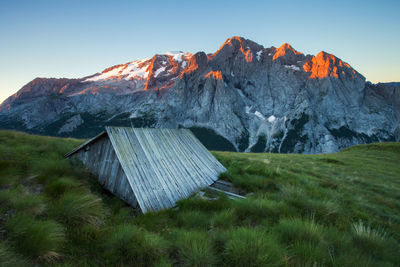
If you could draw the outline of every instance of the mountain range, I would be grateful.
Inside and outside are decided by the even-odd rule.
[[[331,153],[355,144],[400,140],[400,83],[384,83],[372,84],[348,64],[335,56],[323,51],[315,55],[305,55],[286,43],[279,47],[266,48],[250,40],[240,37],[233,37],[226,40],[215,53],[209,54],[202,52],[195,53],[171,52],[110,67],[99,73],[78,79],[36,78],[0,104],[0,129],[14,129],[37,134],[86,138],[94,136],[103,130],[105,125],[132,126],[137,127],[190,128],[208,149],[255,152],[301,153]]]

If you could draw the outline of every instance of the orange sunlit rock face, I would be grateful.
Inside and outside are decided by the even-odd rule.
[[[183,60],[186,61],[188,56],[191,56],[188,53],[177,59],[174,55],[170,54],[164,55],[155,55],[151,60],[146,63],[149,65],[145,65],[147,74],[148,73],[144,86],[144,90],[154,89],[156,90],[168,88],[171,88],[175,81],[167,82],[180,74],[182,78],[182,74],[185,70],[181,71],[184,66],[182,62]],[[192,63],[192,67],[194,67]]]
[[[90,94],[88,93],[95,95],[95,94],[99,94],[99,91],[101,87],[97,87],[93,86],[94,87],[89,87],[79,92],[72,94],[72,96],[77,95],[81,95]]]
[[[222,75],[221,71],[212,71],[208,72],[205,76],[206,78],[210,78],[218,80],[222,80]]]
[[[60,89],[58,93],[61,94],[63,93],[68,89],[69,85],[67,85],[69,84],[65,85],[61,88]]]
[[[211,55],[210,54],[208,59],[210,60],[216,55],[223,49],[227,46],[234,47],[238,48],[239,45],[239,48],[239,49],[245,57],[246,62],[251,62],[253,59],[253,54],[249,47],[248,46],[244,47],[244,39],[238,36],[234,36],[226,40],[222,45],[214,54]]]
[[[277,49],[273,57],[273,60],[275,60],[279,58],[280,57],[291,54],[294,55],[298,55],[303,53],[297,51],[287,43],[285,43]]]
[[[339,73],[344,76],[348,71],[350,75],[355,75],[356,73],[354,69],[352,69],[350,65],[344,62],[338,58],[331,54],[321,51],[316,57],[314,56],[308,61],[303,65],[303,70],[310,73],[309,78],[314,79],[318,78],[321,79],[326,77],[330,77],[339,78]]]
[[[191,56],[193,57],[190,57],[188,61],[187,66],[182,72],[180,76],[182,79],[183,74],[186,73],[191,73],[198,69],[198,64],[195,56]]]
[[[174,56],[168,55],[168,64],[167,68],[171,74],[173,74],[177,73],[179,69],[179,65],[177,61],[176,62],[174,58],[172,57]]]
[[[175,83],[174,81],[170,81],[166,83],[165,84],[158,88],[155,88],[160,91],[161,90],[171,88]]]
[[[124,65],[125,64],[118,64],[120,65],[115,65],[105,69],[102,73],[106,73],[113,70],[113,69],[118,68]]]
[[[196,71],[200,68],[201,69],[205,68],[207,65],[208,56],[203,52],[199,52],[201,53],[197,53],[188,58],[188,62],[187,65],[182,71],[180,75],[180,78],[182,78],[184,74],[188,74],[192,73]]]
[[[154,76],[154,72],[156,68],[156,63],[157,55],[156,55],[152,57],[151,61],[146,70],[147,73],[148,71],[148,77],[146,82],[145,83],[144,90],[146,90],[150,89],[153,85],[152,77]]]
[[[245,51],[241,45],[240,51],[245,55],[245,58],[246,62],[251,62],[253,59],[253,54],[250,49],[246,50]]]
[[[238,36],[233,36],[235,37],[228,38],[220,47],[214,54],[214,55],[219,53],[218,52],[222,50],[224,47],[228,45],[229,46],[233,46],[233,45],[232,41],[235,40],[240,43],[242,43],[242,38]]]

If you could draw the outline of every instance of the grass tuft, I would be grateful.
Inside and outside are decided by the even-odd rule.
[[[213,251],[211,243],[208,236],[205,232],[193,231],[188,231],[178,230],[173,233],[173,237],[175,249],[175,252],[182,266],[193,267],[202,267],[213,266],[217,262],[217,258]]]
[[[113,228],[108,239],[106,240],[105,245],[108,257],[113,265],[124,265],[147,266],[151,266],[156,263],[160,264],[163,262],[160,262],[166,254],[168,249],[168,242],[158,235],[148,232],[133,225],[118,225]]]
[[[18,251],[29,258],[42,260],[43,261],[50,262],[58,259],[61,255],[61,247],[64,242],[64,234],[62,226],[52,221],[40,221],[23,214],[20,214],[10,219],[6,222],[6,226],[9,232],[9,236]]]
[[[27,261],[21,257],[21,256],[10,250],[9,246],[10,245],[4,242],[0,242],[0,266],[8,266],[12,267],[27,266]]]
[[[177,217],[177,222],[178,226],[183,227],[187,229],[193,229],[195,228],[207,230],[210,226],[210,218],[208,214],[204,212],[196,210],[191,211],[187,210],[180,212]]]
[[[319,244],[323,239],[323,230],[322,226],[317,224],[314,220],[303,220],[298,218],[289,219],[285,218],[280,220],[279,224],[275,226],[274,232],[278,234],[278,235],[283,242],[287,244],[291,244],[297,241],[305,241],[310,242],[314,244]]]
[[[367,254],[372,255],[379,259],[396,261],[400,260],[399,248],[396,241],[392,239],[384,229],[380,227],[372,228],[370,224],[366,224],[360,220],[352,224],[352,236],[353,244],[358,248]]]
[[[224,256],[225,263],[229,266],[241,266],[239,267],[248,266],[279,266],[283,264],[285,256],[284,253],[285,250],[281,247],[274,236],[258,229],[242,228],[234,229],[230,234],[230,238],[226,245]]]
[[[75,179],[67,177],[62,177],[49,183],[45,188],[45,193],[50,196],[53,197],[57,197],[68,191],[69,191],[79,186],[79,184]]]
[[[357,222],[352,224],[352,228],[354,235],[354,236],[362,238],[378,240],[382,240],[386,239],[388,235],[386,231],[383,230],[385,229],[379,228],[373,229],[369,224],[367,225],[363,223],[364,222],[360,220]]]
[[[61,157],[83,141],[31,135],[8,131],[0,131],[0,266],[24,265],[41,266],[51,265],[64,266],[300,266],[397,266],[400,261],[400,207],[399,203],[400,143],[373,144],[354,147],[342,152],[326,155],[303,155],[293,154],[212,152],[228,170],[219,177],[233,183],[238,193],[249,196],[246,200],[231,200],[206,189],[204,197],[199,194],[179,202],[176,208],[138,215],[125,203],[101,187],[94,175],[89,174],[82,164]]]
[[[38,180],[42,183],[46,184],[51,182],[58,178],[58,177],[67,176],[73,173],[74,168],[71,166],[69,161],[64,160],[60,160],[60,158],[48,157],[50,158],[47,158],[43,159],[36,163],[35,167],[35,172],[39,173],[39,175]]]
[[[265,219],[272,221],[278,221],[281,215],[287,213],[286,207],[283,203],[270,200],[262,198],[249,198],[245,200],[239,200],[233,203],[234,207],[234,212],[238,220],[241,221],[253,223],[261,223]]]
[[[215,228],[226,229],[231,227],[233,226],[236,219],[234,212],[231,210],[227,210],[223,211],[213,214],[211,218],[211,226]]]
[[[104,223],[105,211],[101,202],[101,199],[95,196],[88,193],[85,194],[81,193],[72,192],[68,192],[63,195],[50,207],[49,212],[50,216],[57,218],[60,222],[64,223],[70,227],[74,227],[79,226],[83,224],[87,224],[95,226],[99,226]]]
[[[46,198],[41,195],[37,195],[28,193],[23,187],[20,186],[16,188],[9,190],[0,190],[0,201],[1,205],[0,206],[2,211],[13,210],[21,213],[25,213],[33,215],[38,215],[43,213],[46,207]]]
[[[223,210],[229,207],[231,202],[230,201],[227,197],[226,195],[222,194],[216,200],[210,201],[207,199],[202,198],[196,195],[186,199],[183,199],[177,202],[177,205],[180,210],[199,210],[208,212],[209,211],[218,211]]]

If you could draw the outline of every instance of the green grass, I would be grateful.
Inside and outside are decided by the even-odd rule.
[[[230,239],[226,242],[225,250],[223,254],[224,258],[224,263],[228,266],[239,266],[237,267],[246,266],[279,266],[283,265],[286,254],[285,248],[278,243],[274,235],[271,234],[257,228],[237,228],[230,233]]]
[[[21,256],[14,252],[9,249],[10,245],[4,242],[1,242],[0,245],[0,266],[8,266],[12,267],[16,266],[26,266],[26,261],[21,258]]]
[[[64,194],[50,206],[49,211],[49,215],[59,221],[67,225],[74,227],[78,227],[82,225],[89,224],[95,226],[99,226],[103,224],[103,219],[105,216],[105,212],[102,206],[101,199],[93,195],[75,192],[69,192]]]
[[[110,265],[118,265],[151,266],[163,259],[163,256],[166,255],[169,247],[168,242],[158,235],[139,228],[134,225],[126,224],[128,225],[118,225],[109,230],[108,236],[105,242],[106,259]]]
[[[217,262],[216,254],[213,251],[210,238],[205,231],[199,232],[201,231],[180,230],[176,230],[171,234],[174,245],[174,253],[177,260],[183,266],[192,267],[201,267],[214,266]]]
[[[317,266],[397,266],[400,261],[400,143],[387,143],[356,146],[335,154],[313,155],[217,152],[212,152],[228,170],[219,177],[231,182],[244,194],[251,193],[246,200],[231,200],[224,196],[214,200],[207,200],[198,195],[179,201],[176,208],[137,216],[130,207],[101,187],[82,165],[74,165],[62,156],[83,141],[81,140],[34,136],[11,131],[0,131],[0,266],[43,265],[66,266]]]
[[[47,220],[45,221],[34,219],[26,215],[17,215],[7,220],[6,227],[11,242],[13,242],[18,251],[25,254],[31,259],[43,261],[53,261],[60,257],[61,246],[64,241],[64,234],[62,226],[52,221]]]

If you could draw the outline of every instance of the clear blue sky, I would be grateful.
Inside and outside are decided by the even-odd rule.
[[[101,71],[107,67],[171,50],[215,52],[227,37],[238,35],[250,39],[267,47],[278,46],[287,41],[296,49],[307,54],[316,54],[322,50],[332,53],[350,64],[370,81],[377,82],[400,81],[400,1],[323,1],[234,1],[153,1],[78,1],[70,0],[34,1],[2,0],[0,6],[0,102],[36,77],[63,77],[74,78],[86,76]]]

